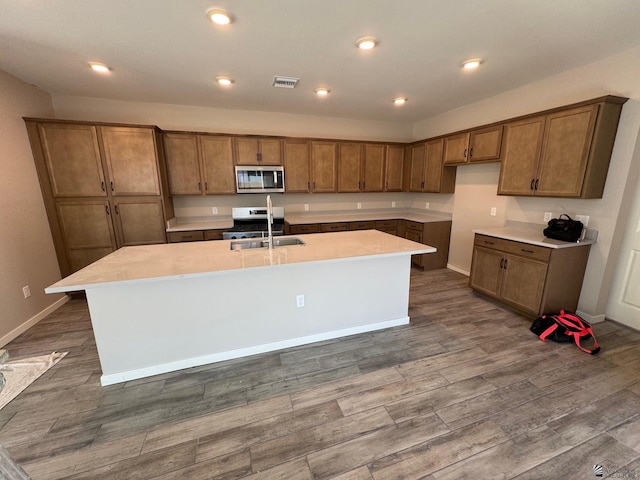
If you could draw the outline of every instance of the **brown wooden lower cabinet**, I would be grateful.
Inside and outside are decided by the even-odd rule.
[[[579,245],[563,248],[550,248],[483,235],[476,233],[475,238],[469,286],[476,291],[499,301],[533,318],[544,313],[556,312],[561,309],[576,311],[590,249],[590,245]]]
[[[331,223],[323,223],[319,224],[319,232],[327,232],[346,231],[350,230],[349,223],[345,222],[335,222]]]
[[[451,231],[451,221],[426,222],[424,223],[405,220],[402,231],[404,238],[431,246],[435,247],[437,251],[433,253],[416,255],[412,255],[412,263],[426,270],[447,268],[450,237]]]
[[[286,227],[288,227],[288,234],[294,235],[299,234],[319,233],[319,224],[310,224],[288,225],[287,223]]]
[[[173,232],[167,232],[167,239],[169,243],[191,242],[196,241],[223,240],[224,229],[215,229],[211,230],[196,230]]]
[[[376,227],[376,222],[374,221],[359,221],[355,222],[349,222],[349,230],[362,230],[375,229]]]

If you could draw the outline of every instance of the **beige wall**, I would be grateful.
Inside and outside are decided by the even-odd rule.
[[[458,167],[453,220],[454,230],[452,234],[450,264],[461,271],[469,271],[473,237],[472,228],[491,226],[497,222],[511,220],[544,224],[543,213],[550,210],[556,216],[561,213],[590,215],[589,227],[599,231],[598,243],[592,247],[579,306],[580,312],[593,319],[603,318],[610,290],[611,278],[616,267],[617,249],[624,231],[624,222],[618,222],[622,200],[628,178],[633,178],[633,170],[640,167],[631,161],[640,128],[640,65],[637,61],[640,55],[640,47],[620,54],[561,74],[444,114],[414,125],[414,138],[424,138],[568,104],[608,94],[624,96],[631,99],[624,106],[603,198],[594,200],[580,200],[497,196],[498,167],[483,174],[484,167]],[[497,206],[500,219],[489,217],[490,206]]]
[[[45,295],[44,288],[60,278],[59,270],[25,126],[22,116],[52,116],[53,110],[50,96],[0,70],[0,172],[0,241],[0,346],[7,343],[54,308],[55,304],[65,297]],[[31,297],[25,300],[22,289],[26,284],[30,287]]]

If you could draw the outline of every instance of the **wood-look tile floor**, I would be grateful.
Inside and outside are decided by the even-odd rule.
[[[85,300],[73,300],[7,345],[13,359],[66,350],[70,354],[0,411],[0,442],[33,479],[316,479],[581,479],[596,478],[592,466],[602,464],[605,477],[640,478],[640,333],[608,321],[594,326],[603,351],[591,357],[570,344],[541,343],[528,329],[530,321],[474,294],[467,286],[467,278],[449,270],[412,273],[410,300],[411,325],[181,371],[107,387],[99,386],[100,368]]]

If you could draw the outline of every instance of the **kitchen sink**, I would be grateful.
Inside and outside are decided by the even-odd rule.
[[[232,241],[230,244],[230,249],[233,250],[249,249],[260,248],[268,248],[268,239],[261,239],[255,240],[244,240]],[[284,238],[273,238],[273,247],[281,246],[285,246],[298,245],[302,246],[306,244],[303,241],[296,237],[288,237]]]

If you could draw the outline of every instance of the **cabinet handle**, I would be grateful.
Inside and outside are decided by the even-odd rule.
[[[205,182],[205,191],[208,191],[208,182]]]
[[[116,204],[114,208],[116,215],[119,215],[119,206],[117,205]]]
[[[103,192],[106,192],[105,183],[104,181],[101,181],[101,188]]]
[[[539,179],[535,179],[535,185],[534,190],[538,190],[538,187]]]
[[[362,185],[362,190],[365,190],[365,183],[363,180]]]
[[[473,148],[472,146],[469,150],[469,157],[472,157],[473,155]]]
[[[495,243],[496,242],[485,240],[484,239],[484,243],[490,245],[494,245]]]
[[[201,183],[202,182],[198,182],[198,189],[201,193],[202,192]]]
[[[192,236],[194,235],[185,235],[181,238],[184,240],[188,240],[194,237]]]
[[[114,185],[112,180],[110,183],[110,185],[111,191],[113,192],[115,191],[114,189]]]
[[[530,185],[530,190],[534,190],[534,187],[535,179],[532,179]]]
[[[315,190],[316,186],[315,180],[313,183],[313,190]]]
[[[465,148],[463,155],[464,158],[467,158],[467,149]]]
[[[521,251],[523,252],[532,254],[535,253],[533,250],[530,250],[522,248]]]
[[[257,155],[257,160],[258,162],[262,162],[262,156],[260,152],[258,152]]]
[[[508,259],[504,259],[504,267],[502,268],[507,269],[508,267]]]
[[[421,183],[421,189],[423,189],[425,185],[425,183],[423,180]]]
[[[110,209],[108,204],[105,205],[106,213],[109,217],[110,215]]]

